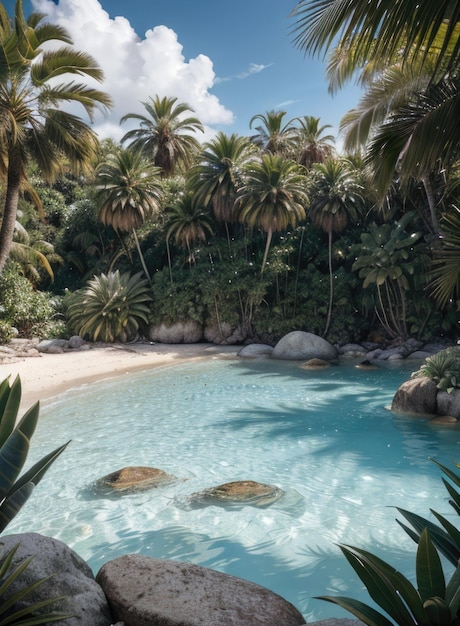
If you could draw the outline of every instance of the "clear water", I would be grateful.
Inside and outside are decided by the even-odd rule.
[[[216,359],[130,374],[70,391],[42,407],[39,426],[32,442],[30,463],[70,438],[72,442],[44,479],[7,532],[35,531],[63,540],[86,559],[96,574],[103,563],[120,555],[136,552],[155,557],[189,561],[254,581],[284,596],[302,612],[308,622],[331,617],[351,617],[336,606],[312,598],[318,595],[346,595],[369,601],[336,544],[345,543],[373,550],[413,580],[415,546],[397,524],[395,505],[428,516],[430,507],[452,516],[438,468],[429,460],[430,456],[446,464],[459,461],[459,431],[451,427],[433,426],[424,419],[395,416],[386,409],[400,383],[410,377],[410,366],[387,366],[371,372],[344,365],[321,371],[302,371],[295,362]],[[284,497],[266,508],[209,506],[195,509],[189,506],[189,494],[230,481],[246,479],[276,485],[285,491]],[[141,493],[114,497],[97,496],[90,487],[97,478],[128,465],[153,465],[179,478],[170,485]]]

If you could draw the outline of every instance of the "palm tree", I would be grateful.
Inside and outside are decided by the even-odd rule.
[[[330,285],[328,311],[324,334],[328,332],[331,320],[333,297],[332,244],[333,234],[342,232],[347,226],[350,219],[356,222],[360,212],[360,207],[363,201],[362,193],[363,189],[359,183],[354,171],[347,159],[328,159],[314,167],[314,180],[311,194],[313,199],[310,205],[309,214],[312,223],[328,234],[328,258]]]
[[[362,65],[364,59],[368,63],[376,62],[382,66],[392,65],[397,55],[408,65],[417,57],[428,61],[429,50],[435,47],[438,51],[437,63],[431,67],[431,79],[436,79],[440,68],[445,72],[456,72],[460,63],[460,6],[458,2],[440,2],[436,0],[421,0],[417,2],[410,0],[370,0],[366,2],[359,0],[299,0],[293,12],[296,22],[293,31],[296,45],[307,54],[316,54],[323,50],[328,50],[335,46],[338,39],[347,46],[349,57],[349,62],[355,69]]]
[[[101,70],[90,56],[75,50],[67,32],[60,27],[47,23],[41,24],[44,16],[33,12],[26,21],[23,13],[22,0],[16,0],[14,17],[12,21],[0,3],[0,171],[6,178],[6,192],[0,234],[0,273],[3,270],[11,249],[20,193],[27,180],[26,165],[33,158],[48,180],[54,180],[62,166],[64,156],[73,170],[84,170],[91,162],[97,146],[97,138],[93,130],[80,118],[63,110],[60,105],[67,102],[80,104],[91,119],[97,106],[110,107],[110,98],[104,93],[84,84],[71,81],[58,83],[55,79],[69,75],[86,76],[101,81],[103,76]],[[44,49],[44,45],[50,42],[61,42],[68,45]]]
[[[295,144],[296,130],[292,119],[284,124],[284,118],[287,112],[271,110],[264,114],[258,114],[252,117],[249,124],[251,129],[255,121],[259,121],[262,123],[254,129],[258,132],[249,139],[265,151],[274,154],[282,153],[289,154],[292,150]]]
[[[167,223],[166,240],[171,283],[172,283],[172,277],[171,260],[169,248],[169,240],[174,234],[174,240],[176,244],[188,251],[188,260],[190,269],[195,259],[192,249],[192,245],[200,241],[206,241],[207,236],[213,234],[212,220],[211,216],[204,206],[198,202],[192,191],[189,191],[179,197],[176,203],[167,208]]]
[[[99,219],[104,225],[113,227],[116,232],[132,232],[145,275],[151,281],[141,250],[136,230],[145,223],[148,216],[158,210],[161,193],[160,176],[160,170],[138,152],[131,149],[125,149],[109,155],[97,168],[97,197],[99,204]]]
[[[303,168],[293,161],[288,159],[281,155],[267,153],[262,155],[260,160],[248,163],[244,170],[243,184],[235,204],[239,221],[251,227],[257,226],[267,233],[267,239],[261,269],[262,275],[266,264],[273,233],[285,230],[290,226],[295,227],[298,221],[305,219],[305,205],[307,201],[306,180]]]
[[[309,116],[298,117],[299,126],[297,130],[296,147],[297,159],[299,163],[310,169],[314,163],[321,163],[327,158],[333,156],[334,150],[333,144],[335,140],[333,135],[323,135],[324,131],[332,126],[330,125],[324,125],[320,126],[320,118]]]
[[[165,177],[171,176],[180,168],[186,169],[191,165],[194,156],[199,149],[200,145],[194,135],[198,132],[204,132],[203,124],[195,117],[185,116],[188,112],[193,112],[187,103],[177,103],[177,98],[166,97],[160,98],[156,96],[143,103],[148,115],[143,115],[131,113],[122,117],[121,124],[131,119],[139,122],[140,127],[129,131],[122,137],[122,142],[129,141],[132,148],[141,152],[146,156],[152,159],[155,166],[159,167]]]

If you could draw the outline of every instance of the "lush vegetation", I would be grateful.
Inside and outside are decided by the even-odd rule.
[[[411,336],[424,340],[456,333],[459,306],[460,166],[458,144],[452,145],[451,105],[455,110],[458,55],[453,39],[458,30],[442,29],[443,45],[432,35],[413,35],[408,46],[403,46],[408,30],[400,28],[392,39],[384,58],[369,43],[377,34],[360,3],[327,3],[303,1],[294,12],[296,43],[307,52],[328,49],[331,86],[334,90],[356,75],[366,89],[362,101],[343,120],[346,154],[337,154],[327,125],[309,115],[290,120],[284,111],[257,112],[248,123],[248,137],[220,133],[202,145],[198,140],[203,127],[187,103],[154,94],[144,103],[145,116],[127,112],[119,122],[138,125],[124,135],[121,144],[98,140],[81,119],[52,107],[70,98],[91,114],[96,106],[111,106],[107,94],[81,84],[65,83],[68,74],[103,79],[95,61],[74,50],[67,34],[59,28],[44,27],[40,16],[24,18],[20,0],[12,23],[1,5],[0,108],[8,112],[19,95],[24,99],[2,127],[2,222],[0,236],[0,342],[15,336],[63,336],[78,332],[89,340],[122,341],[146,335],[151,324],[193,321],[221,340],[273,342],[287,332],[298,329],[313,332],[339,343],[368,340],[399,341]],[[340,20],[352,20],[334,47],[327,31],[340,33]],[[394,26],[391,5],[379,2],[379,15]],[[66,45],[50,53],[43,45],[51,39]],[[56,73],[64,78],[59,88],[47,84]],[[35,125],[36,112],[47,106],[47,116]],[[411,2],[399,16],[409,19]]]

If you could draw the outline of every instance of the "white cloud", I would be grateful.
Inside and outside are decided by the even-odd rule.
[[[47,14],[49,21],[65,27],[72,37],[75,47],[92,55],[104,71],[104,82],[100,88],[109,93],[115,105],[106,118],[101,113],[96,117],[95,128],[101,137],[112,137],[118,141],[130,126],[126,125],[119,127],[120,118],[127,113],[137,113],[144,114],[145,110],[141,103],[156,95],[161,96],[177,97],[179,102],[187,102],[206,128],[205,139],[212,134],[212,125],[231,124],[234,120],[233,114],[210,91],[216,81],[212,61],[206,56],[201,54],[187,61],[183,54],[183,47],[179,42],[175,32],[163,25],[147,30],[143,39],[139,38],[127,19],[123,17],[111,18],[97,0],[61,0],[57,6],[52,0],[32,0],[35,9]]]
[[[260,64],[250,63],[248,69],[236,75],[227,77],[217,77],[215,80],[215,84],[226,82],[236,79],[244,79],[252,75],[259,73],[273,65],[273,63],[267,64],[268,65]]]

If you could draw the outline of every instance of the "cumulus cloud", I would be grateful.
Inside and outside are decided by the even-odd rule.
[[[144,114],[145,110],[141,103],[156,95],[160,96],[177,97],[179,102],[187,102],[207,129],[204,140],[213,135],[212,126],[230,124],[234,121],[233,113],[224,106],[215,95],[210,92],[216,81],[212,60],[201,54],[195,58],[187,60],[184,56],[183,49],[175,32],[162,24],[147,30],[143,38],[138,36],[127,19],[123,17],[111,18],[97,0],[61,0],[57,6],[52,0],[32,0],[34,9],[47,14],[50,21],[66,28],[72,37],[75,47],[92,55],[104,71],[105,80],[101,88],[112,96],[114,106],[108,116],[98,115],[95,120],[95,128],[101,138],[110,137],[118,141],[130,126],[119,126],[120,117],[128,113]]]

